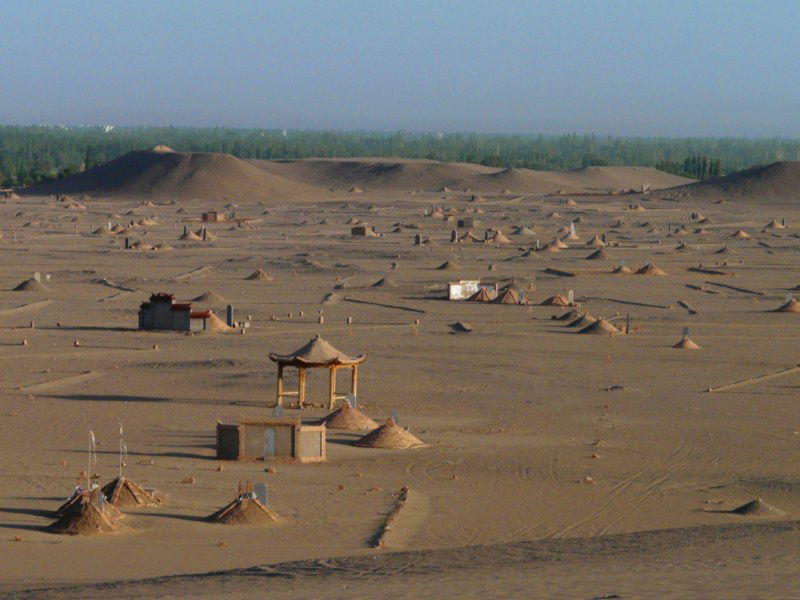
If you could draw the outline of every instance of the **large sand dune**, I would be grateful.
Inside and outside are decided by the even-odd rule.
[[[800,161],[784,161],[753,167],[732,173],[728,175],[684,186],[681,190],[690,191],[697,195],[716,198],[737,198],[759,200],[795,200],[800,192]]]
[[[649,184],[653,190],[689,184],[692,180],[676,176],[648,167],[589,167],[568,171],[540,171],[521,168],[501,169],[466,163],[447,163],[429,160],[363,158],[359,159],[308,159],[292,161],[249,161],[254,165],[272,174],[299,182],[342,190],[354,188],[373,191],[437,191],[446,188],[460,192],[466,189],[481,193],[499,193],[505,191],[521,194],[532,193],[602,193],[614,190],[641,189],[643,184]]]
[[[212,200],[285,197],[297,194],[306,194],[316,192],[311,186],[293,181],[289,181],[256,168],[244,161],[230,155],[218,153],[176,152],[158,147],[149,151],[134,151],[84,172],[61,180],[34,186],[22,191],[29,195],[58,194],[74,194],[78,193],[126,197],[166,197],[178,199],[195,199]]]

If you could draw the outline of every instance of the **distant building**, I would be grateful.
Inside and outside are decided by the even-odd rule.
[[[477,224],[475,218],[471,216],[463,217],[458,220],[457,225],[460,228],[464,228],[469,229],[473,227]]]
[[[253,461],[257,460],[287,462],[292,461],[303,463],[326,462],[326,427],[322,425],[315,426],[302,424],[300,418],[269,418],[257,420],[242,420],[235,424],[217,423],[216,438],[217,458],[242,461]]]
[[[152,294],[149,300],[140,304],[139,315],[139,329],[146,330],[201,331],[211,330],[219,331],[233,326],[232,316],[233,312],[232,306],[228,305],[227,324],[220,320],[212,310],[193,311],[191,303],[175,303],[173,294],[161,292]]]
[[[448,283],[448,300],[466,300],[484,288],[492,298],[496,297],[498,290],[498,285],[496,282],[488,283],[483,283],[479,280],[462,280]]]
[[[191,331],[191,303],[175,303],[174,294],[162,292],[152,294],[149,300],[140,304],[139,315],[139,329],[148,330],[162,330]]]
[[[225,220],[223,215],[219,215],[217,211],[209,211],[202,213],[202,222],[220,222]]]

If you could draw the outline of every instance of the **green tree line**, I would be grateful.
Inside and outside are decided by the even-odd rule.
[[[735,170],[781,160],[800,160],[800,140],[781,138],[746,139],[732,138],[633,138],[572,134],[556,136],[459,133],[437,133],[350,131],[316,131],[216,128],[157,127],[114,128],[97,126],[73,127],[51,126],[0,126],[0,184],[4,187],[22,186],[67,176],[130,152],[163,144],[180,151],[225,152],[244,159],[293,159],[311,157],[386,157],[425,158],[453,162],[471,162],[500,168],[517,167],[546,170],[565,170],[591,166],[614,165],[652,166],[675,174],[701,179],[723,175]]]

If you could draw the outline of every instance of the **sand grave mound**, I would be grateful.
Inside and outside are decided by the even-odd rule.
[[[396,287],[400,284],[388,277],[384,277],[378,280],[371,284],[371,287]]]
[[[672,346],[672,348],[681,349],[687,349],[694,350],[702,348],[687,336],[684,336],[680,341]]]
[[[791,298],[789,301],[777,308],[770,312],[795,313],[800,313],[800,301],[796,300],[795,298]]]
[[[656,276],[664,276],[669,274],[655,265],[654,263],[650,262],[636,271],[635,274],[643,275]]]
[[[623,333],[622,331],[609,321],[603,318],[598,318],[597,320],[579,331],[578,333],[583,334],[606,335],[615,335]]]
[[[586,248],[601,248],[606,246],[606,243],[601,239],[599,235],[596,235],[583,246]]]
[[[425,446],[425,444],[409,432],[397,425],[393,417],[389,417],[385,423],[372,431],[352,444],[356,446],[371,448],[398,449],[405,449]]]
[[[589,255],[585,257],[585,260],[613,260],[614,258],[610,253],[606,252],[604,248],[600,248],[593,252]]]
[[[119,530],[108,514],[97,507],[94,499],[99,495],[100,491],[96,489],[91,492],[87,491],[81,492],[76,500],[72,502],[69,508],[64,510],[62,515],[54,522],[47,527],[47,531],[52,533],[72,535],[92,535],[113,533]]]
[[[758,498],[744,504],[736,508],[729,511],[731,513],[745,516],[764,517],[781,517],[787,514],[783,511],[763,501],[762,499]]]
[[[174,250],[174,247],[164,241],[163,241],[153,246],[154,250],[161,251],[169,251]]]
[[[331,293],[326,294],[323,299],[321,303],[324,304],[339,304],[342,300],[342,296],[339,294],[333,292],[329,292]]]
[[[276,513],[265,506],[249,493],[242,493],[233,501],[207,518],[213,522],[227,525],[248,526],[255,526],[274,525],[280,523],[280,518]]]
[[[514,229],[512,233],[515,235],[536,236],[536,232],[531,228],[527,226],[519,226]]]
[[[743,229],[739,229],[730,236],[731,238],[738,239],[750,239],[751,236],[745,231]]]
[[[436,270],[453,270],[462,269],[461,265],[457,261],[448,260],[436,267]]]
[[[598,320],[594,317],[589,314],[590,313],[585,313],[577,318],[573,321],[566,325],[566,327],[574,328],[579,327],[585,327],[594,323]]]
[[[572,306],[567,298],[560,294],[556,294],[544,300],[541,304],[543,306],[560,306],[565,307]]]
[[[103,486],[101,490],[107,502],[113,506],[120,507],[157,506],[160,504],[157,499],[136,483],[123,477],[118,477]]]
[[[224,302],[225,298],[219,294],[212,290],[213,291],[208,291],[192,299],[192,301],[197,302]]]
[[[23,281],[11,290],[14,291],[39,292],[45,292],[49,291],[49,288],[39,281],[34,278],[30,278]]]
[[[565,321],[571,319],[576,318],[579,314],[577,309],[571,309],[566,312],[561,314],[562,315],[557,315],[551,316],[551,320]]]
[[[351,430],[371,430],[377,428],[379,424],[356,408],[351,407],[347,401],[340,408],[330,413],[325,417],[316,423],[319,425],[325,425],[328,429]]]
[[[245,278],[246,280],[261,281],[273,281],[273,278],[269,272],[266,272],[259,268],[254,272],[250,275]]]
[[[202,241],[202,237],[191,231],[187,231],[186,233],[181,235],[178,239],[182,240],[193,241]]]
[[[235,331],[235,328],[229,326],[212,311],[208,311],[209,315],[207,319],[207,331],[216,332],[230,332]]]

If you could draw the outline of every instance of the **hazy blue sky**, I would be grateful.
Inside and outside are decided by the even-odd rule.
[[[407,0],[320,1],[130,0],[67,1],[1,0],[3,32],[0,36],[0,122],[209,125],[351,129],[389,129],[540,133],[585,132],[624,135],[724,135],[800,137],[800,1],[796,0],[533,1]]]

